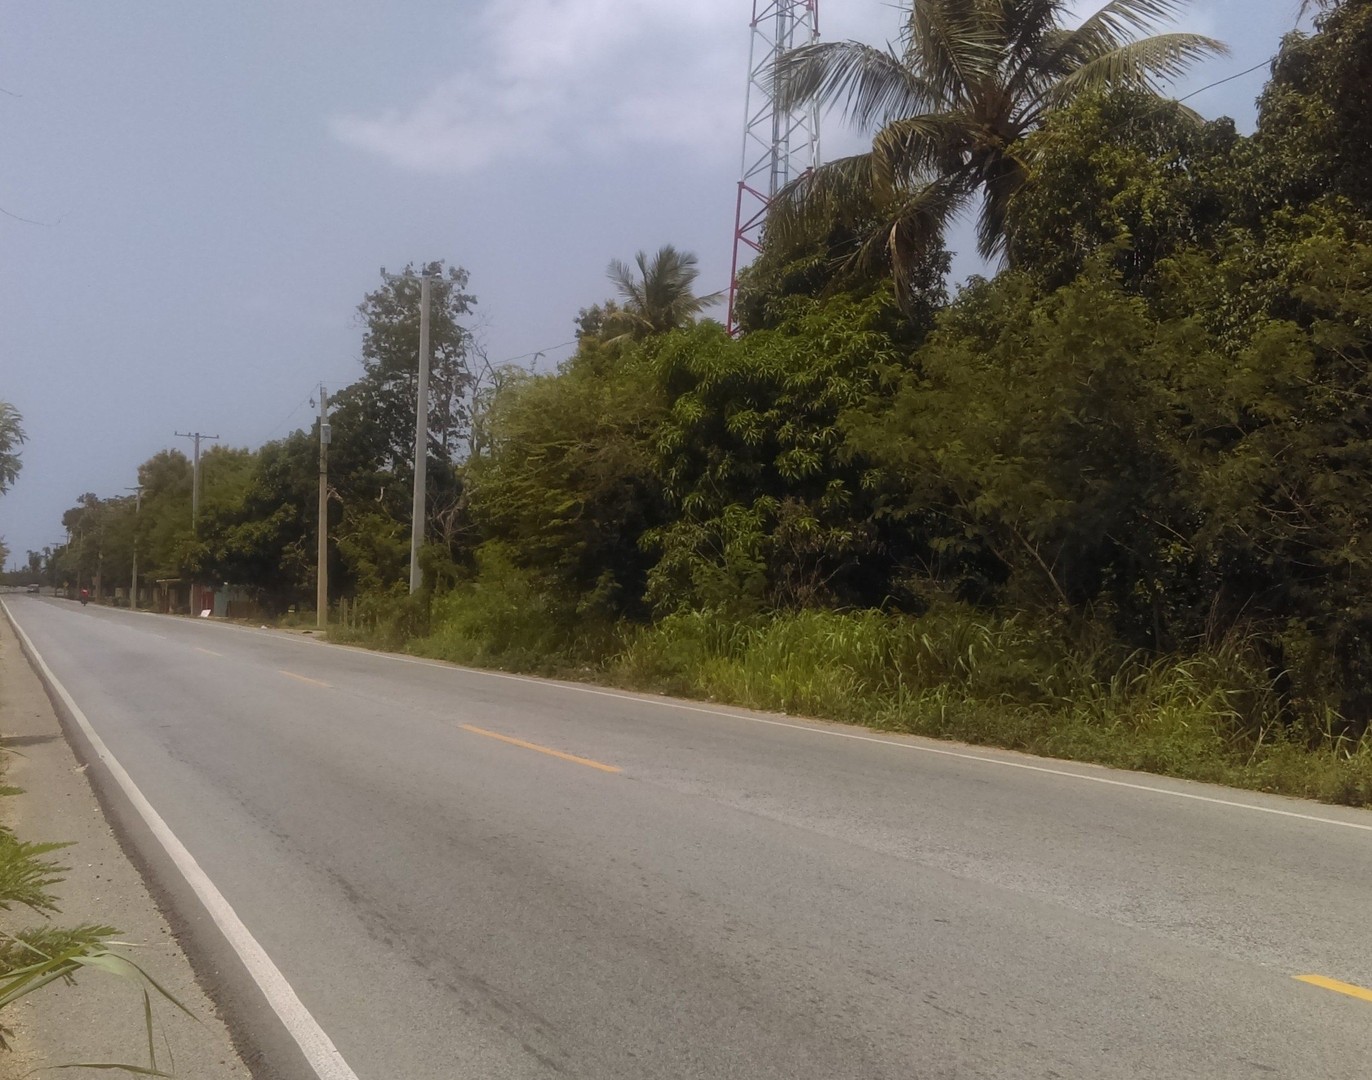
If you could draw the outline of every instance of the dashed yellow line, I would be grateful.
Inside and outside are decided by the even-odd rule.
[[[212,650],[201,647],[195,647],[197,651],[209,656],[220,657],[223,655]]]
[[[1372,990],[1363,987],[1318,975],[1312,974],[1293,976],[1299,981],[1365,1001],[1372,1002]]]
[[[279,670],[279,673],[302,682],[316,686],[326,688],[331,688],[331,684],[292,672],[284,670]]]
[[[623,771],[618,767],[543,746],[513,737],[493,732],[467,724],[461,724],[460,727],[465,731],[494,739],[513,745],[545,754],[563,760],[610,773],[619,773]]]

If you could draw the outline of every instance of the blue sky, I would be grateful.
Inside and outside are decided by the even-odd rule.
[[[166,446],[189,446],[172,432],[198,430],[250,448],[310,422],[307,400],[320,382],[337,389],[360,374],[357,305],[386,269],[436,257],[466,266],[478,301],[478,331],[493,363],[544,349],[546,368],[566,355],[577,309],[609,296],[606,263],[669,242],[700,254],[702,292],[727,285],[748,44],[749,0],[387,0],[242,0],[233,4],[189,4],[181,0],[3,0],[0,113],[5,149],[0,196],[0,396],[20,408],[29,437],[19,482],[0,502],[0,531],[15,556],[63,539],[59,516],[85,490],[108,496],[135,482],[138,464]],[[1228,41],[1232,55],[1204,64],[1178,94],[1267,59],[1296,20],[1298,0],[1195,0],[1181,25]],[[821,5],[822,36],[882,43],[896,32],[898,16],[886,0],[831,0]],[[1201,94],[1191,103],[1206,115],[1232,115],[1249,131],[1262,71]],[[823,127],[826,157],[856,145],[832,118]],[[960,276],[979,268],[964,254],[954,266]],[[960,229],[951,246],[973,246]]]

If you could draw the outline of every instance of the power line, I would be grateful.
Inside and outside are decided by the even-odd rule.
[[[281,430],[307,403],[311,402],[312,398],[308,396],[306,398],[302,398],[269,432],[264,441],[271,441]]]
[[[1173,99],[1177,103],[1184,102],[1198,95],[1216,87],[1235,80],[1269,66],[1273,62],[1271,57],[1244,70],[1203,86],[1192,92],[1179,98]]]
[[[497,362],[495,366],[500,366],[513,363],[523,359],[543,356],[549,352],[572,345],[576,344],[578,339],[571,340],[538,349]]]
[[[17,221],[46,228],[55,228],[61,221],[60,217],[57,222],[45,222],[27,218],[9,211],[0,206],[0,214]]]

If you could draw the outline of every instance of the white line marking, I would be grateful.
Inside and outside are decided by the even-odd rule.
[[[267,630],[216,623],[218,629],[229,629],[270,636],[295,643],[346,651],[355,656],[364,656],[444,670],[525,683],[630,702],[790,729],[825,736],[884,745],[893,748],[1072,779],[1081,781],[1327,825],[1372,832],[1372,824],[1347,821],[1099,776],[1095,776],[1064,769],[1006,760],[986,755],[946,749],[913,741],[917,736],[909,736],[909,741],[834,730],[830,728],[771,719],[742,712],[727,711],[645,696],[412,657],[313,639],[302,639]]]
[[[282,974],[199,864],[154,808],[101,739],[75,701],[53,673],[2,600],[0,605],[28,652],[72,714],[95,751],[201,901],[299,1047],[320,1080],[355,1080],[359,1079]]]
[[[957,751],[906,741],[848,732],[675,702],[512,674],[467,667],[332,644],[333,648],[365,653],[401,662],[522,682],[620,700],[743,721],[833,737],[883,745],[894,748],[1061,777],[1316,823],[1372,832],[1372,823],[1352,822],[1132,782],[1088,775],[1069,770],[1005,760],[985,755]],[[331,645],[327,641],[314,644]]]
[[[897,740],[841,731],[738,713],[664,701],[639,696],[472,668],[459,667],[465,672],[519,681],[638,703],[656,705],[691,712],[863,742],[874,743],[895,748],[1039,773],[1268,814],[1371,832],[1372,824],[1351,822],[1224,799],[1131,782],[1087,775],[1068,770],[1005,760],[983,755],[950,750]],[[398,661],[440,667],[458,667],[383,653],[378,654]]]

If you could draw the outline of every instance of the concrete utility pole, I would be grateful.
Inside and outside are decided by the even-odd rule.
[[[183,437],[192,439],[194,443],[193,464],[192,511],[192,521],[193,535],[196,531],[198,518],[198,507],[200,483],[200,470],[199,465],[201,440],[219,440],[219,435],[204,435],[198,432],[188,433],[175,432],[176,437]]]
[[[410,591],[412,595],[418,592],[422,584],[419,556],[424,537],[426,502],[425,498],[428,430],[428,393],[430,354],[430,302],[431,282],[427,271],[421,279],[419,356],[416,422],[410,577]]]
[[[138,602],[138,532],[137,525],[138,519],[141,515],[141,498],[143,485],[125,488],[136,493],[136,516],[133,541],[133,549],[131,579],[131,587],[129,597],[129,605],[131,610],[137,610]]]
[[[318,527],[316,625],[321,630],[327,625],[328,606],[327,521],[328,504],[327,457],[328,447],[331,440],[331,430],[328,420],[328,399],[325,387],[320,385]]]

